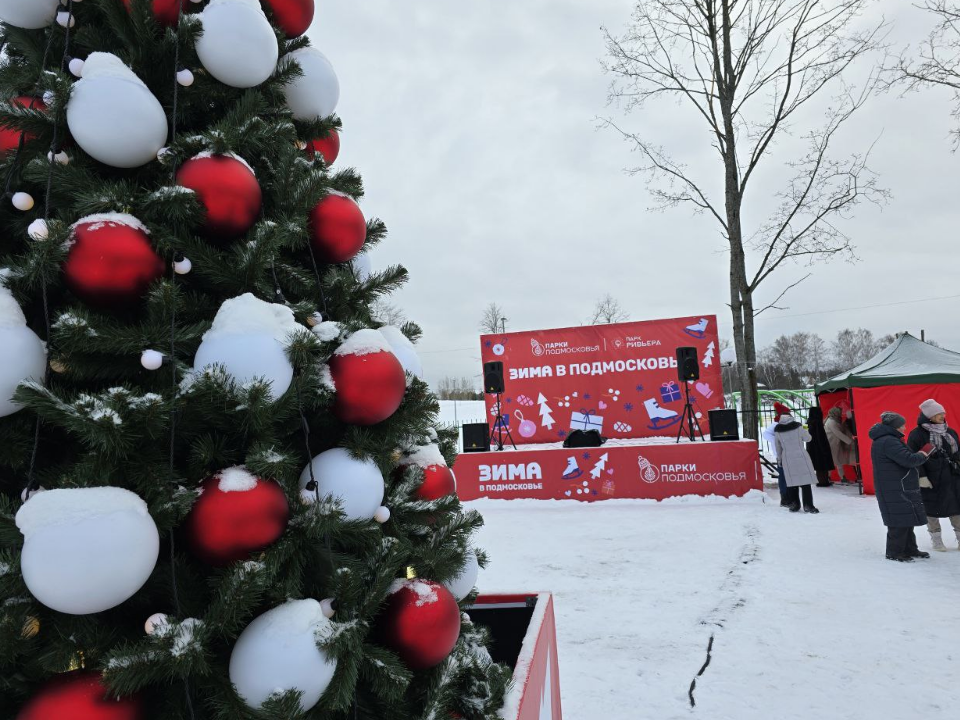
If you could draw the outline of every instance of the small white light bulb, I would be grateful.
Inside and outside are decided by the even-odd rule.
[[[30,238],[38,241],[46,239],[49,233],[48,227],[46,221],[42,219],[37,219],[29,224],[27,231]]]
[[[66,165],[70,163],[70,159],[65,151],[61,150],[61,151],[55,154],[50,151],[48,152],[47,156],[48,162],[55,162],[59,164]]]
[[[158,351],[150,349],[143,351],[141,358],[141,365],[148,370],[156,370],[162,367],[164,355]]]
[[[42,486],[37,486],[39,487],[29,491],[25,487],[21,493],[21,501],[25,503],[28,500],[38,493],[43,491],[46,489]]]
[[[42,94],[42,99],[45,105],[49,106],[53,105],[56,98],[55,92],[48,90]]]
[[[58,11],[56,19],[58,24],[65,28],[69,26],[72,29],[75,25],[75,18],[70,12],[66,11]]]
[[[157,157],[161,162],[165,162],[167,157],[171,155],[171,151],[169,147],[162,147],[157,153]]]
[[[391,513],[389,509],[385,506],[381,506],[375,511],[374,518],[377,523],[383,524],[387,522],[391,517]]]
[[[162,613],[155,613],[146,620],[144,628],[147,635],[152,635],[160,628],[169,624],[169,620],[167,615]]]
[[[35,206],[34,198],[29,193],[23,192],[17,192],[13,194],[11,201],[14,207],[17,209],[25,212],[30,210]]]
[[[69,71],[76,77],[81,77],[85,63],[85,61],[79,58],[72,58],[69,63],[68,66]]]
[[[335,600],[332,598],[328,598],[321,601],[321,606],[322,614],[328,619],[332,618],[335,613]]]
[[[174,271],[178,274],[185,275],[191,272],[192,268],[192,263],[189,258],[184,257],[182,260],[174,260],[173,265]]]
[[[178,84],[184,87],[190,87],[194,82],[194,74],[188,69],[184,68],[177,72],[176,76]]]

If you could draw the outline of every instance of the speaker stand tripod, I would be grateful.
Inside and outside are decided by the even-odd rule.
[[[508,439],[514,450],[518,450],[509,427],[505,422],[501,410],[501,403],[502,395],[498,392],[496,395],[496,420],[490,434],[490,443],[496,445],[496,451],[504,451],[504,429]]]
[[[689,381],[685,381],[685,405],[681,418],[680,427],[676,441],[678,444],[685,433],[691,442],[695,442],[698,433],[701,441],[705,441],[702,431],[691,401],[689,389],[690,385]]]

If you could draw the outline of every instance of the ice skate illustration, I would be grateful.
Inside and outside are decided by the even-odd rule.
[[[651,422],[648,429],[657,430],[664,429],[673,425],[680,421],[681,417],[679,414],[672,410],[660,407],[656,399],[652,398],[644,401],[644,405]]]
[[[698,323],[688,326],[684,329],[684,332],[692,337],[699,339],[703,339],[705,336],[705,332],[709,321],[705,318],[701,318]]]
[[[564,480],[572,480],[578,478],[583,474],[577,463],[576,457],[572,456],[568,458],[568,465],[562,476]]]

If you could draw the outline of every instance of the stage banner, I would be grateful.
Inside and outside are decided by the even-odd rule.
[[[684,405],[684,391],[677,374],[676,347],[696,346],[702,378],[690,385],[691,397],[704,434],[709,433],[707,411],[724,407],[715,316],[695,316],[683,318],[481,336],[482,362],[500,361],[504,363],[505,390],[501,407],[502,421],[517,444],[561,442],[572,430],[597,430],[607,438],[638,438],[677,435]],[[486,395],[489,425],[497,424],[496,396]]]
[[[614,498],[662,500],[672,496],[695,495],[742,496],[752,489],[762,489],[762,472],[757,444],[753,441],[707,442],[567,449],[531,450],[459,454],[454,469],[457,480],[457,493],[461,500],[468,501],[482,497],[502,499],[568,499],[595,501]]]

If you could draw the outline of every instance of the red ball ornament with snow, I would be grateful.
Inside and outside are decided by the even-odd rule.
[[[402,366],[390,350],[382,336],[375,330],[366,329],[354,333],[336,351],[329,363],[333,383],[336,389],[334,411],[339,420],[348,424],[366,426],[378,424],[394,414],[402,402],[406,388],[406,379]]]
[[[154,17],[159,24],[166,27],[174,27],[177,23],[181,5],[184,9],[183,11],[185,15],[190,4],[190,0],[153,0],[151,10]],[[129,11],[131,9],[133,0],[122,0]]]
[[[411,466],[418,466],[423,470],[424,480],[416,493],[417,499],[428,501],[436,500],[449,495],[456,494],[456,481],[453,472],[447,465],[437,445],[430,445],[419,447],[401,460],[399,467],[400,472]]]
[[[260,213],[262,204],[262,194],[260,186],[252,169],[242,160],[235,156],[202,154],[186,161],[177,172],[176,181],[179,185],[194,191],[207,213],[201,231],[207,238],[221,241],[242,237],[255,223]]]
[[[205,481],[202,486],[202,493],[185,521],[185,531],[193,553],[208,565],[223,566],[236,561],[248,559],[251,553],[264,549],[280,538],[286,527],[289,516],[289,507],[283,491],[275,482],[256,477],[242,467],[233,467],[222,471]]]
[[[336,161],[339,156],[341,145],[341,140],[339,134],[336,130],[331,130],[326,136],[312,140],[306,143],[305,151],[308,157],[313,159],[316,154],[320,154],[326,164],[331,165]]]
[[[304,34],[310,26],[314,18],[315,6],[315,0],[262,0],[262,4],[270,9],[273,19],[288,38],[295,38]]]
[[[0,126],[0,159],[11,153],[16,152],[19,147],[21,135],[23,135],[23,139],[25,144],[35,139],[34,135],[30,133],[22,133],[18,130],[13,129],[5,126]],[[28,96],[19,96],[10,100],[10,105],[20,108],[27,109],[34,109],[45,111],[47,107],[40,98]]]
[[[74,671],[55,676],[38,690],[16,715],[16,720],[141,720],[145,717],[141,699],[137,696],[116,699],[110,695],[98,672]]]
[[[397,580],[392,587],[377,621],[377,635],[381,643],[398,654],[407,667],[413,670],[425,670],[440,664],[452,651],[459,637],[461,618],[459,606],[451,593],[441,585],[427,579]]]
[[[117,214],[105,214],[85,217],[74,225],[70,248],[63,267],[65,283],[76,296],[89,305],[105,309],[125,309],[141,300],[147,292],[151,284],[164,274],[165,264],[153,249],[145,228],[135,217]]]
[[[338,194],[330,194],[321,200],[311,211],[309,221],[309,231],[311,244],[318,259],[326,263],[342,263],[350,261],[359,253],[366,239],[367,226],[362,212],[354,200],[346,196]]]

